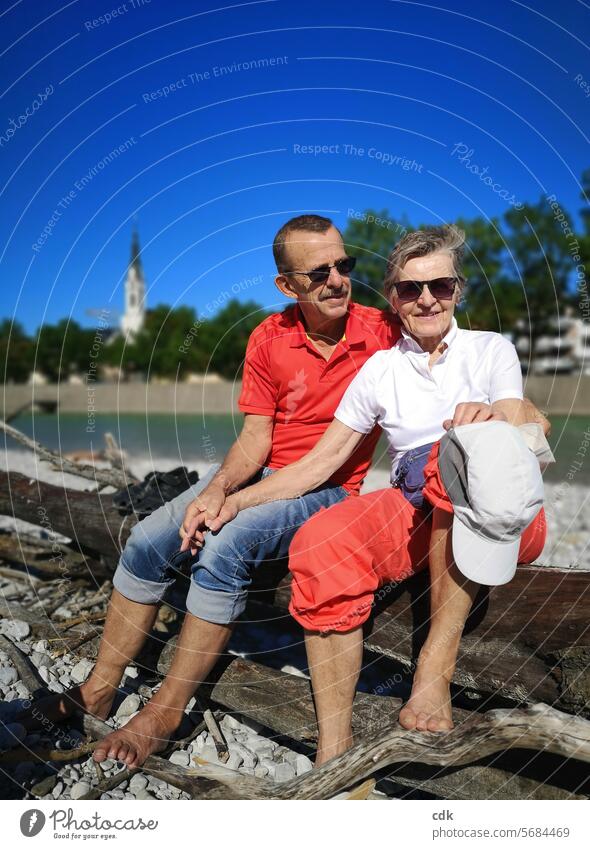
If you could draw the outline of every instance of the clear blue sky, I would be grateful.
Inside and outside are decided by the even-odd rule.
[[[137,216],[150,303],[191,304],[203,315],[211,314],[221,293],[233,290],[268,307],[280,303],[273,282],[271,243],[275,231],[287,217],[305,211],[323,211],[344,227],[349,209],[388,208],[394,217],[406,214],[413,223],[504,213],[508,199],[536,201],[543,194],[556,194],[562,206],[578,214],[581,171],[590,166],[590,5],[579,0],[478,4],[453,0],[425,3],[372,0],[358,3],[276,0],[231,4],[155,0],[44,2],[7,0],[0,4],[0,139],[1,317],[16,317],[30,331],[68,315],[89,326],[88,308],[120,307],[133,219]],[[460,143],[473,152],[469,160],[494,178],[497,193],[466,169],[454,149]],[[302,151],[304,145],[326,147],[317,155]],[[415,163],[404,171],[403,158]],[[165,96],[164,87],[179,84]]]

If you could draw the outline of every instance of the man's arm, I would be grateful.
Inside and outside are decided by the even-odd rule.
[[[229,450],[220,468],[209,484],[195,499],[186,510],[183,522],[179,531],[181,538],[185,538],[186,530],[197,517],[201,516],[201,521],[215,518],[225,503],[227,495],[252,478],[264,464],[271,450],[273,425],[273,417],[247,414],[240,434]]]

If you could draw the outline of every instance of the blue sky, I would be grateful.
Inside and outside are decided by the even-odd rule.
[[[108,307],[119,311],[133,220],[138,220],[150,303],[191,304],[202,315],[212,315],[224,291],[269,307],[282,304],[273,284],[271,244],[274,233],[287,217],[305,211],[322,211],[344,227],[351,210],[388,208],[393,217],[405,215],[414,223],[452,220],[458,216],[500,215],[514,203],[555,194],[563,207],[576,214],[581,205],[579,177],[590,164],[590,46],[590,8],[586,2],[456,2],[422,3],[375,0],[357,3],[269,0],[231,5],[173,0],[8,2],[0,3],[0,202],[1,258],[0,317],[16,317],[28,331],[70,315],[87,327],[95,322],[87,310]],[[466,169],[467,159],[492,177],[497,191]]]

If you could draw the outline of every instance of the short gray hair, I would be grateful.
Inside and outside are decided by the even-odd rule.
[[[388,258],[384,284],[385,296],[389,299],[392,289],[398,281],[400,273],[408,261],[413,258],[426,256],[439,251],[446,251],[450,254],[453,264],[455,276],[460,279],[460,286],[462,290],[465,282],[463,275],[462,266],[464,254],[465,232],[456,226],[449,225],[422,228],[406,235],[395,245]]]

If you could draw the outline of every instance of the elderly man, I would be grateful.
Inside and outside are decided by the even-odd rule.
[[[358,493],[380,434],[377,428],[326,484],[303,497],[245,510],[239,520],[208,539],[205,548],[179,551],[183,530],[197,515],[215,519],[229,494],[304,455],[324,433],[348,384],[374,351],[390,348],[399,336],[399,327],[389,313],[351,303],[351,274],[355,259],[347,255],[341,235],[329,219],[312,214],[292,218],[277,232],[273,246],[279,291],[296,303],[266,319],[251,335],[246,353],[240,408],[245,415],[242,431],[219,468],[215,466],[199,483],[153,513],[133,528],[114,577],[114,586],[96,665],[86,683],[34,707],[55,722],[67,717],[77,705],[104,719],[108,714],[125,669],[140,650],[155,621],[159,605],[182,563],[189,559],[192,573],[186,604],[187,612],[170,672],[152,700],[124,728],[107,736],[93,752],[96,762],[112,757],[137,767],[151,753],[163,747],[179,725],[186,705],[200,682],[204,680],[227,645],[235,621],[244,610],[252,572],[262,560],[285,558],[294,533],[313,513]]]

